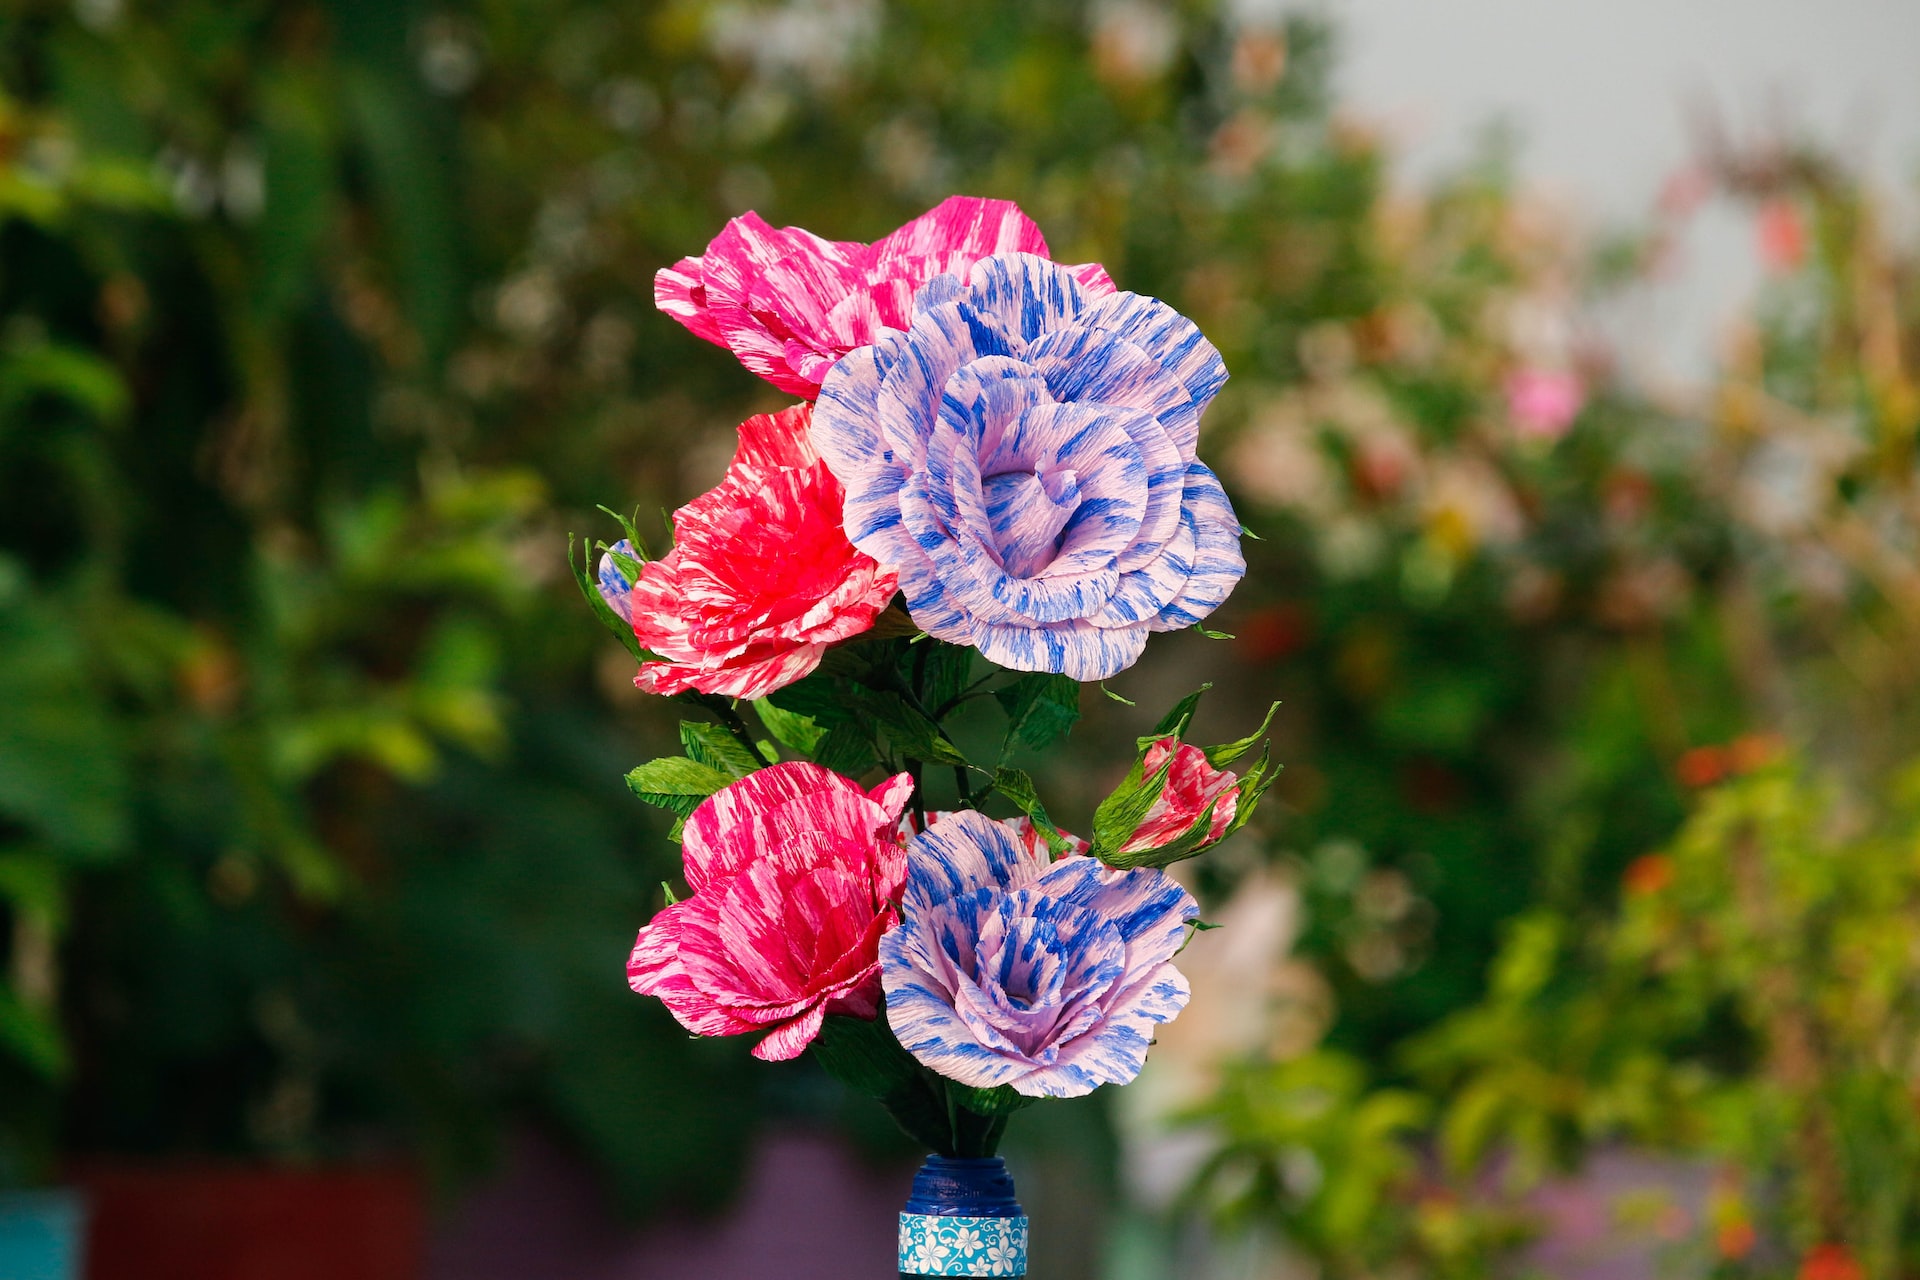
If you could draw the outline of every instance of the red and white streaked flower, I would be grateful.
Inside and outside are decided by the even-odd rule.
[[[1039,227],[1012,202],[955,195],[873,244],[828,241],[798,227],[774,228],[751,211],[730,221],[701,256],[687,258],[656,273],[656,305],[696,335],[731,350],[748,369],[788,393],[812,400],[829,368],[846,353],[870,345],[884,329],[908,328],[914,294],[929,280],[944,273],[965,273],[976,260],[1013,251],[1050,256]],[[1102,266],[1089,264],[1068,269],[1092,297],[1110,294],[1115,288]]]
[[[878,941],[895,923],[907,864],[898,825],[913,788],[909,775],[897,775],[869,792],[847,778],[808,762],[789,762],[758,770],[709,797],[685,822],[684,872],[693,896],[665,908],[640,932],[628,963],[629,984],[638,993],[659,997],[688,1032],[709,1036],[770,1032],[752,1051],[762,1060],[779,1061],[799,1056],[829,1014],[873,1019],[879,1007]]]
[[[1239,780],[1234,771],[1212,767],[1202,749],[1170,736],[1150,745],[1141,766],[1146,777],[1152,777],[1173,753],[1161,794],[1155,798],[1143,821],[1117,851],[1123,855],[1152,851],[1173,843],[1188,832],[1212,806],[1212,814],[1202,846],[1220,840],[1231,825],[1237,813]]]
[[[599,563],[599,589],[611,608],[631,625],[641,645],[662,660],[644,662],[634,683],[644,691],[671,696],[689,689],[736,698],[756,699],[810,674],[830,645],[867,631],[896,592],[896,575],[850,544],[842,527],[843,489],[809,442],[810,406],[802,405],[775,414],[752,417],[739,427],[739,446],[721,485],[675,512],[676,546],[667,555],[643,565],[637,581],[630,581],[610,552]],[[623,540],[612,551],[637,560],[633,547]]]

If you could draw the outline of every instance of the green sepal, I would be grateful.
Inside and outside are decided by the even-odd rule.
[[[613,519],[620,525],[625,538],[638,552],[638,558],[621,555],[616,555],[616,562],[631,579],[637,580],[639,568],[653,558],[650,554],[643,538],[636,529],[633,518],[621,514],[603,505],[597,504],[596,508]],[[633,571],[628,572],[627,565],[634,566]],[[670,519],[667,526],[670,530],[672,526]]]
[[[1096,857],[1115,865],[1110,860],[1144,820],[1154,802],[1162,793],[1173,762],[1173,753],[1169,752],[1158,768],[1149,776],[1145,770],[1146,746],[1142,746],[1127,774],[1119,785],[1095,810],[1090,852]],[[1149,744],[1158,738],[1141,740]]]
[[[1183,737],[1202,696],[1213,687],[1210,682],[1201,685],[1197,690],[1180,700],[1157,724],[1152,734],[1139,740],[1142,750],[1151,743],[1169,736]]]
[[[1107,865],[1123,869],[1145,866],[1162,868],[1196,855],[1219,841],[1209,838],[1215,809],[1224,797],[1225,793],[1213,799],[1189,827],[1171,842],[1152,849],[1123,854],[1116,850],[1097,854]]]
[[[1203,749],[1209,764],[1216,768],[1224,767],[1241,757],[1266,736],[1272,721],[1280,705],[1277,700],[1270,707],[1259,727],[1251,734],[1241,739]]]
[[[1036,1102],[1038,1098],[1022,1094],[1005,1084],[988,1089],[982,1089],[949,1081],[947,1087],[958,1105],[977,1115],[993,1118],[1007,1116]]]

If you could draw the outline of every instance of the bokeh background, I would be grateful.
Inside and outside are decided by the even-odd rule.
[[[880,1114],[808,1064],[751,1064],[742,1041],[694,1041],[623,984],[623,957],[678,865],[663,822],[624,792],[624,770],[672,747],[672,714],[630,688],[630,659],[591,621],[566,570],[569,539],[613,534],[598,505],[639,510],[645,531],[719,476],[737,420],[781,401],[651,308],[651,276],[747,208],[840,239],[873,239],[953,191],[1017,199],[1056,249],[1193,315],[1233,371],[1202,438],[1252,531],[1250,575],[1213,623],[1234,638],[1165,637],[1101,699],[1041,780],[1053,813],[1081,823],[1125,763],[1109,750],[1205,679],[1199,739],[1236,737],[1273,697],[1282,776],[1256,825],[1190,869],[1217,929],[1186,953],[1197,995],[1135,1087],[1021,1113],[1009,1142],[1045,1279],[1550,1276],[1877,1280],[1920,1274],[1920,297],[1909,177],[1920,148],[1915,11],[1887,4],[1262,3],[1257,0],[468,0],[11,0],[0,17],[0,1189],[0,1237],[38,1208],[89,1210],[90,1275],[614,1279],[887,1274],[891,1224],[914,1157]]]

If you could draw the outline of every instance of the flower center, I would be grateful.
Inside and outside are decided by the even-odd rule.
[[[983,478],[982,489],[994,541],[1003,569],[1014,578],[1030,578],[1043,571],[1059,552],[1063,532],[1082,501],[1077,474],[1072,469],[1037,466],[1031,470],[1012,470]]]

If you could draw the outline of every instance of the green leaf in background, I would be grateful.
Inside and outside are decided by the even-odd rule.
[[[734,778],[707,765],[682,757],[664,757],[635,768],[626,775],[627,787],[643,802],[668,811],[683,819],[691,815],[703,800],[731,783]]]
[[[682,721],[679,732],[683,748],[691,759],[737,779],[742,778],[764,765],[724,727],[713,723]]]
[[[103,425],[118,425],[130,406],[129,392],[117,368],[92,352],[74,346],[40,341],[28,343],[11,343],[0,359],[0,433],[36,395],[55,397],[82,409]]]
[[[51,603],[26,594],[14,577],[10,602],[6,585],[0,583],[0,814],[42,836],[49,844],[80,855],[106,855],[124,848],[131,836],[127,809],[129,782],[122,746],[101,693],[84,667],[84,639]],[[14,566],[0,559],[0,575],[8,575]]]
[[[1002,751],[1003,757],[1016,742],[1032,750],[1044,750],[1065,736],[1079,718],[1080,683],[1069,677],[1045,673],[1024,675],[995,695],[1009,719]]]

